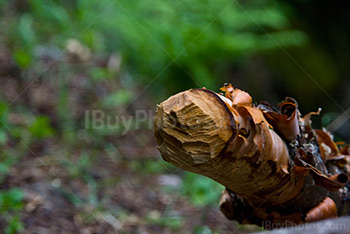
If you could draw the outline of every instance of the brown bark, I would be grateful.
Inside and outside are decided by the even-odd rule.
[[[254,223],[262,226],[266,220],[275,223],[291,222],[299,223],[332,217],[349,212],[345,201],[349,194],[345,185],[348,181],[347,170],[347,155],[335,151],[333,143],[330,145],[327,133],[315,132],[310,125],[310,114],[301,119],[296,102],[292,99],[288,98],[282,103],[279,111],[267,103],[262,103],[257,107],[253,106],[250,95],[229,85],[222,90],[226,92],[225,96],[205,89],[193,89],[174,95],[159,105],[157,110],[154,129],[158,146],[163,158],[176,166],[211,178],[226,187],[220,203],[221,211],[230,219],[235,219],[242,223]],[[324,145],[320,156],[319,143]]]

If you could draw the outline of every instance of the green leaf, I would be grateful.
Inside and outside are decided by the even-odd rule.
[[[31,63],[32,62],[32,58],[29,52],[27,51],[21,50],[17,50],[14,54],[14,59],[19,67],[24,68],[28,67]]]
[[[7,222],[7,226],[5,230],[5,233],[8,234],[15,234],[22,230],[23,230],[24,226],[20,219],[19,219],[18,215],[8,218]]]
[[[130,91],[124,90],[120,90],[110,95],[104,99],[104,104],[107,106],[112,107],[119,106],[125,104],[126,104],[130,101],[131,97]]]
[[[33,22],[31,14],[26,13],[21,15],[18,25],[18,29],[20,37],[23,43],[26,48],[30,48],[35,42],[36,41],[35,36],[34,29],[33,31],[32,24]]]
[[[184,176],[184,181],[183,185],[182,190],[190,199],[194,205],[199,206],[203,206],[216,204],[219,202],[220,196],[224,188],[225,187],[209,178],[196,174],[190,172],[186,172]]]
[[[213,234],[213,233],[209,227],[205,226],[199,226],[201,227],[196,227],[195,230],[195,234]]]
[[[40,116],[36,118],[36,119],[29,128],[29,130],[33,136],[39,139],[40,139],[51,136],[54,134],[55,130],[49,125],[50,119],[46,116]]]
[[[12,188],[11,190],[5,191],[0,192],[0,214],[4,212],[13,211],[22,209],[23,205],[22,202],[23,196],[23,192],[21,189],[17,188]]]
[[[5,144],[7,140],[7,135],[5,131],[0,129],[0,145],[3,144]]]

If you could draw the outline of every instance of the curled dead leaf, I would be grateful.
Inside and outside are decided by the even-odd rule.
[[[349,179],[348,175],[345,173],[340,173],[329,177],[323,173],[313,166],[306,162],[302,159],[300,157],[296,157],[295,160],[297,167],[295,170],[300,174],[308,175],[307,170],[311,174],[315,182],[315,184],[323,187],[330,191],[336,192],[337,191],[348,183]]]
[[[224,87],[220,88],[220,90],[225,92],[225,97],[229,98],[232,102],[232,105],[235,106],[242,105],[246,105],[251,106],[252,103],[252,99],[250,95],[246,92],[239,89],[234,89],[232,85],[233,84],[226,84]]]
[[[320,114],[322,110],[320,107],[317,111],[318,112],[311,112],[307,114],[302,118],[301,119],[300,121],[302,125],[304,125],[306,128],[311,129],[311,123],[312,123],[311,119],[312,115],[320,115]]]
[[[324,161],[326,161],[333,157],[337,156],[339,153],[338,147],[336,143],[333,141],[332,137],[327,131],[318,129],[315,129],[316,137],[318,144],[319,144],[321,157],[322,157]]]
[[[280,110],[278,111],[267,102],[263,102],[258,105],[258,108],[262,110],[266,119],[273,127],[275,131],[285,139],[289,141],[294,141],[297,136],[300,132],[299,127],[298,112],[296,103],[288,102],[283,102],[280,106]]]
[[[306,214],[305,221],[310,222],[329,218],[336,217],[337,213],[337,209],[336,205],[332,199],[328,197],[326,197],[321,203],[312,209]]]

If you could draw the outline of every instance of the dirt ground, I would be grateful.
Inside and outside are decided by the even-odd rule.
[[[113,74],[110,79],[93,80],[88,68],[94,66],[106,70],[110,56],[102,57],[96,56],[88,64],[74,63],[68,54],[59,61],[44,56],[40,62],[24,72],[9,61],[1,76],[1,95],[6,104],[10,103],[6,116],[8,128],[7,134],[8,138],[2,149],[5,157],[13,157],[13,162],[1,182],[0,186],[3,191],[12,188],[20,188],[23,192],[23,207],[18,213],[24,228],[22,233],[66,233],[216,233],[234,233],[251,230],[226,219],[220,212],[218,206],[218,196],[216,204],[197,206],[188,198],[193,192],[190,184],[184,184],[182,180],[184,172],[163,161],[158,153],[149,119],[140,127],[128,131],[114,130],[95,130],[84,126],[85,111],[100,109],[111,115],[121,113],[125,116],[133,116],[136,110],[145,110],[154,115],[156,104],[148,91],[138,86],[127,88],[123,82],[123,75]],[[121,90],[127,91],[132,97],[125,103],[119,103],[115,106],[102,103],[110,94]],[[37,126],[34,132],[33,122],[39,116],[48,116],[48,123]],[[0,221],[0,229],[5,230],[7,224],[3,218]],[[54,133],[39,135],[48,129]],[[48,67],[47,72],[42,72],[42,67]],[[207,186],[207,190],[216,189]]]

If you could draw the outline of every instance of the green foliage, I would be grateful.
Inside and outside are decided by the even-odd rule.
[[[15,188],[14,188],[7,191],[2,191],[4,192],[0,193],[0,212],[2,213],[6,212],[10,210],[15,211],[22,209],[22,204],[23,194],[22,190]]]
[[[6,103],[2,102],[0,102],[0,146],[4,146],[5,145],[8,138],[7,134],[8,130],[6,126],[8,125],[8,121],[7,119],[8,115],[8,111]],[[7,173],[10,167],[15,161],[15,157],[10,157],[5,150],[1,150],[3,151],[0,151],[0,183],[4,177]]]
[[[13,234],[17,233],[21,230],[23,229],[23,225],[19,218],[18,213],[22,208],[23,210],[23,191],[17,188],[13,188],[7,191],[0,191],[0,216],[2,216],[5,220],[7,224],[5,231],[6,234]]]
[[[216,234],[216,232],[212,232],[212,231],[209,227],[205,226],[200,226],[202,227],[197,227],[195,230],[195,234]]]
[[[6,234],[15,234],[19,232],[24,229],[24,227],[23,223],[22,223],[17,215],[14,216],[8,219],[8,223],[6,228],[5,231]]]
[[[0,145],[4,145],[6,143],[7,139],[7,129],[6,127],[8,123],[7,119],[8,113],[7,107],[6,103],[2,102],[0,102]]]
[[[131,94],[129,91],[125,90],[120,90],[116,92],[111,94],[104,99],[104,105],[108,107],[116,107],[125,104],[129,103],[131,99]]]
[[[21,67],[27,67],[31,62],[32,46],[36,43],[47,43],[64,47],[68,39],[77,38],[94,51],[100,52],[107,51],[115,51],[122,54],[124,65],[128,67],[135,77],[146,83],[157,77],[157,81],[150,86],[161,94],[161,87],[167,87],[168,92],[172,92],[182,89],[195,86],[205,86],[212,89],[217,87],[216,79],[228,73],[231,65],[236,62],[259,51],[269,50],[283,46],[301,45],[307,41],[307,37],[299,31],[291,30],[282,5],[274,1],[266,0],[245,2],[240,5],[229,0],[206,1],[200,0],[181,0],[177,1],[163,0],[120,0],[112,3],[108,0],[94,1],[95,0],[59,1],[33,0],[29,2],[31,10],[22,15],[17,26],[18,35],[14,35],[14,40],[18,41],[15,59]]]
[[[1,153],[0,151],[0,182],[2,181],[5,176],[6,176],[8,171],[13,164],[17,161],[15,157],[11,157],[11,155],[8,155],[7,152],[2,151]]]
[[[155,225],[168,227],[173,229],[177,229],[181,227],[182,226],[184,222],[183,218],[178,216],[170,217],[159,217],[158,215],[154,215],[150,214],[147,217],[147,222]]]
[[[75,206],[78,207],[84,205],[84,201],[80,198],[78,197],[69,190],[64,187],[60,187],[59,189],[58,187],[58,191],[62,194],[62,196],[65,198],[69,201]]]
[[[92,80],[97,81],[106,80],[104,79],[110,78],[111,75],[109,70],[105,68],[94,67],[92,68],[91,68],[89,72],[90,72],[91,78]]]
[[[5,102],[0,102],[0,127],[4,127],[6,125],[7,121],[7,116],[8,112],[7,105]]]
[[[168,173],[170,169],[171,170],[174,170],[175,167],[172,165],[168,163],[153,159],[149,159],[145,160],[136,160],[130,161],[129,165],[130,169],[136,172],[144,174],[155,174]]]
[[[22,49],[18,49],[14,54],[14,59],[19,67],[24,68],[28,67],[31,64],[32,60],[32,56],[26,51]]]
[[[225,187],[206,177],[196,174],[189,172],[185,172],[183,183],[182,191],[187,195],[188,195],[191,200],[194,204],[198,206],[212,205],[218,203],[222,192]]]
[[[6,222],[6,226],[5,231],[6,234],[13,234],[17,233],[23,229],[23,225],[19,218],[19,213],[23,208],[23,191],[18,188],[12,188],[8,190],[0,190],[0,216],[3,217]],[[12,155],[13,152],[5,147],[8,137],[8,129],[9,125],[8,120],[8,115],[9,111],[8,106],[5,102],[0,102],[0,146],[3,146],[0,152],[0,184],[8,173],[11,166],[18,161],[19,155]]]
[[[81,198],[69,191],[65,188],[58,188],[62,193],[70,202],[76,206],[81,206],[85,201],[95,206],[98,205],[97,191],[98,192],[97,188],[99,185],[93,175],[93,165],[96,160],[96,154],[93,150],[92,152],[82,152],[74,163],[71,158],[71,155],[67,155],[65,159],[60,162],[67,170],[69,174],[72,179],[77,179],[81,180],[86,183],[89,191],[88,197],[85,199]]]
[[[31,48],[34,44],[36,41],[35,34],[32,26],[33,22],[32,15],[27,13],[26,14],[22,14],[19,20],[18,26],[18,30],[20,41],[21,39],[21,44],[24,45],[25,48]]]
[[[29,128],[29,130],[32,135],[33,136],[38,139],[40,139],[51,136],[53,135],[55,131],[50,125],[50,119],[46,116],[40,116],[36,118],[36,119],[31,125]]]

